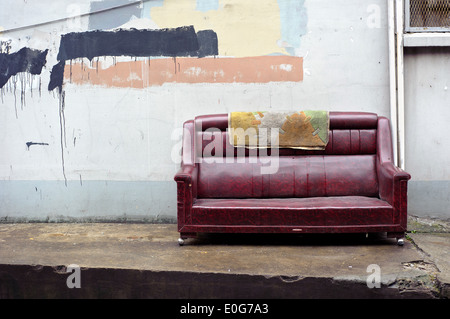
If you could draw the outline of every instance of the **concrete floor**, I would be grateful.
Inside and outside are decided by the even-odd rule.
[[[387,239],[384,234],[372,235],[367,238],[363,235],[293,235],[229,234],[203,235],[196,239],[190,239],[181,247],[177,244],[178,234],[175,224],[63,223],[24,223],[20,224],[0,224],[0,298],[275,298],[448,298],[450,278],[450,233],[410,233],[403,247],[397,246],[395,239]],[[67,266],[75,264],[80,267],[79,280],[82,288],[68,288],[67,281],[72,272]],[[368,288],[367,279],[376,275],[379,269],[381,288]]]

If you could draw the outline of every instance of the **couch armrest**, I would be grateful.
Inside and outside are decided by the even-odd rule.
[[[391,162],[383,162],[385,163],[381,163],[380,168],[381,171],[384,176],[388,177],[394,181],[403,180],[409,180],[411,177],[411,175],[400,168],[396,166]]]
[[[182,183],[184,183],[187,188],[189,189],[190,193],[191,199],[195,199],[197,196],[197,175],[198,177],[197,170],[198,172],[197,166],[193,165],[182,165],[182,166],[175,176],[174,179],[177,183],[177,184]]]
[[[191,183],[194,181],[192,180],[196,178],[196,167],[191,165],[183,165],[179,171],[176,174],[174,178],[175,181],[180,182]]]
[[[377,131],[377,171],[379,186],[379,192],[380,198],[387,201],[394,206],[395,192],[395,186],[398,186],[400,181],[404,181],[407,182],[411,177],[409,174],[393,164],[393,153],[391,132],[389,120],[384,117],[379,117]]]
[[[407,221],[407,182],[412,177],[408,173],[397,167],[392,162],[386,162],[382,163],[379,163],[378,167],[379,189],[379,197],[387,202],[394,207],[394,214],[393,219],[394,223],[401,225],[406,231]]]
[[[410,174],[401,169],[397,167],[391,162],[385,162],[379,164],[378,172],[379,184],[379,192],[380,198],[389,202],[392,206],[394,203],[394,195],[395,188],[399,185],[400,181],[407,181],[411,178]]]
[[[177,211],[178,227],[179,231],[183,228],[185,224],[191,222],[191,211],[193,203],[197,196],[196,192],[197,186],[197,167],[192,165],[182,165],[181,169],[177,172],[174,178],[177,183]]]
[[[393,222],[399,225],[406,231],[407,219],[407,186],[408,180],[412,177],[408,173],[398,167],[395,166],[393,162],[393,153],[392,140],[389,120],[384,117],[379,117],[377,131],[377,171],[379,187],[379,197],[383,200],[387,201],[394,209]]]

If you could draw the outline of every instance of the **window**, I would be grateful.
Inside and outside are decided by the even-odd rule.
[[[405,0],[405,32],[450,32],[450,0]]]

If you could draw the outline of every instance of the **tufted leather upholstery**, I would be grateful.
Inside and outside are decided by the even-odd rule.
[[[366,155],[338,156],[334,155],[326,156],[321,155],[315,156],[279,156],[278,161],[279,168],[276,174],[262,174],[261,169],[263,158],[257,157],[257,163],[251,163],[248,159],[243,163],[234,162],[230,163],[199,163],[197,186],[198,198],[268,198],[301,197],[344,196],[378,196],[378,184],[376,170],[375,155]]]
[[[409,174],[394,166],[389,120],[373,113],[353,112],[330,112],[330,122],[329,143],[324,151],[311,151],[294,149],[262,150],[252,150],[233,147],[229,141],[227,132],[228,114],[219,114],[198,116],[184,124],[182,167],[175,177],[178,184],[178,217],[179,231],[184,235],[205,231],[249,232],[288,232],[299,227],[306,232],[353,231],[386,231],[392,234],[402,234],[406,229],[406,191]],[[261,168],[276,165],[276,173],[264,174]]]

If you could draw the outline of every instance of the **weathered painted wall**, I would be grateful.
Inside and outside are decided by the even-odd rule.
[[[26,71],[11,75],[1,87],[0,180],[0,219],[5,220],[123,220],[176,221],[176,189],[173,177],[178,168],[181,124],[195,115],[236,111],[321,109],[375,112],[385,116],[389,115],[388,51],[386,1],[382,0],[298,0],[239,1],[235,0],[155,0],[138,2],[123,0],[92,1],[88,0],[69,1],[29,0],[25,2],[5,0],[0,16],[0,38],[4,58],[25,47],[46,53],[46,61],[39,72],[31,73],[29,55],[23,61]],[[145,35],[153,40],[146,42]]]
[[[413,178],[409,184],[409,210],[411,214],[443,219],[450,219],[450,212],[448,208],[450,203],[450,128],[449,124],[450,116],[450,48],[442,47],[433,47],[431,48],[408,48],[405,52],[405,92],[406,114],[405,124],[406,130],[406,169],[412,174]]]

